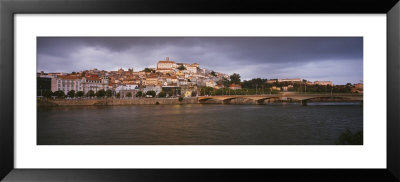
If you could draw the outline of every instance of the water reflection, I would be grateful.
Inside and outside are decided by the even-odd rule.
[[[221,105],[217,104],[169,105],[145,105],[123,106],[89,106],[67,107],[38,108],[37,133],[37,144],[49,145],[54,144],[61,145],[66,144],[125,145],[145,145],[149,144],[164,145],[168,144],[179,145],[273,145],[308,144],[314,145],[327,144],[334,144],[338,136],[347,129],[354,131],[363,130],[363,112],[360,103],[346,104],[309,103],[309,107],[290,103],[285,105],[281,104],[255,105]]]

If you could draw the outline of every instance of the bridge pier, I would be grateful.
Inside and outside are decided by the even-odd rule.
[[[301,100],[301,105],[303,106],[307,106],[307,100]]]
[[[266,100],[261,99],[260,100],[256,100],[256,103],[260,105],[264,105],[266,103],[264,101]]]
[[[230,104],[231,100],[232,99],[225,99],[227,100],[223,100],[222,103],[223,104]]]

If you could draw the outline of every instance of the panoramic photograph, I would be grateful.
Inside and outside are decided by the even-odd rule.
[[[37,37],[37,92],[37,145],[363,145],[363,37]]]

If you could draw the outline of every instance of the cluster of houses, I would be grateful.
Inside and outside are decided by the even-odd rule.
[[[179,63],[172,61],[168,57],[164,60],[158,61],[156,68],[146,68],[141,71],[134,71],[132,67],[127,70],[121,69],[114,71],[97,70],[97,69],[68,73],[47,73],[41,72],[37,74],[38,80],[38,89],[50,90],[53,92],[62,91],[66,94],[73,89],[76,92],[82,91],[84,95],[91,90],[95,92],[102,90],[111,90],[114,95],[118,95],[123,98],[129,95],[136,95],[140,90],[143,94],[149,91],[155,91],[157,95],[162,91],[166,92],[170,96],[182,96],[187,97],[197,95],[200,87],[211,87],[216,89],[225,88],[221,81],[224,80],[230,80],[229,75],[202,68],[196,63],[189,64],[187,63]],[[273,79],[267,80],[267,83],[276,83],[287,82],[294,83],[298,82],[305,83],[299,77],[292,79]],[[304,84],[311,85],[333,85],[331,81],[318,81],[312,82],[308,81]],[[292,85],[278,87],[274,86],[271,90],[288,91]],[[228,88],[234,90],[243,88],[238,84],[230,84]]]
[[[38,78],[48,80],[51,92],[62,91],[66,94],[73,89],[76,92],[81,91],[85,94],[90,90],[96,92],[99,90],[112,90],[115,95],[118,94],[123,97],[130,93],[129,95],[134,95],[141,90],[144,94],[148,91],[155,91],[158,95],[161,91],[165,91],[173,95],[191,96],[198,91],[198,87],[206,86],[209,87],[223,87],[217,84],[218,81],[224,78],[229,80],[229,75],[208,70],[204,68],[200,68],[200,65],[196,63],[191,64],[185,63],[179,63],[172,61],[168,57],[164,60],[158,61],[156,68],[147,68],[141,71],[135,71],[131,68],[127,70],[122,69],[122,68],[116,71],[107,71],[95,69],[69,73],[46,73],[42,72],[38,73]],[[232,85],[234,89],[238,85]]]

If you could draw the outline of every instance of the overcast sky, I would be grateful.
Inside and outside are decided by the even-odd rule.
[[[126,69],[133,67],[135,72],[146,67],[156,67],[157,62],[168,57],[173,61],[187,63],[199,63],[201,67],[228,74],[239,73],[243,79],[259,78],[301,78],[313,81],[318,80],[322,81],[329,80],[336,84],[357,83],[363,80],[363,37],[239,37],[199,37],[195,38],[181,37],[70,37],[66,38],[54,37],[37,37],[37,71],[54,72],[76,72],[95,68],[110,71],[122,68]]]

